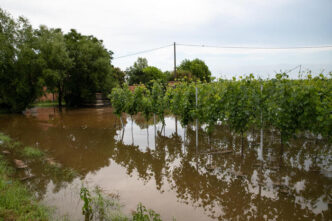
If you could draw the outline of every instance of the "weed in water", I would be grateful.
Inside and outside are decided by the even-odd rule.
[[[33,147],[28,146],[24,148],[22,152],[22,155],[29,158],[39,158],[43,156],[44,156],[44,152],[38,149]]]
[[[146,207],[140,203],[139,203],[136,211],[133,215],[133,221],[161,221],[160,215],[154,211],[150,209],[146,209]]]
[[[82,212],[85,216],[85,220],[102,220],[106,221],[110,220],[115,221],[126,221],[130,219],[124,215],[121,211],[121,206],[118,200],[118,195],[115,194],[111,197],[104,195],[101,188],[97,186],[94,190],[90,192],[86,187],[82,186],[81,189],[80,196],[83,202]]]
[[[82,186],[80,192],[80,197],[83,201],[84,203],[82,209],[82,213],[85,217],[85,220],[91,220],[93,217],[93,213],[92,209],[91,204],[92,199],[89,191],[86,187]]]

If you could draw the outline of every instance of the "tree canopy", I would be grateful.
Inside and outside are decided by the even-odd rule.
[[[113,87],[124,84],[124,74],[120,69],[116,68],[111,65],[112,56],[113,52],[105,48],[102,41],[91,35],[83,35],[73,29],[68,33],[64,34],[61,29],[49,28],[45,26],[41,26],[37,29],[32,28],[27,19],[20,17],[15,20],[4,10],[0,9],[0,108],[15,112],[20,112],[33,103],[37,98],[43,94],[43,87],[47,87],[48,91],[58,94],[60,108],[63,98],[66,102],[66,105],[73,106],[77,106],[95,99],[95,93],[98,92],[108,94]]]
[[[39,96],[42,94],[43,79],[41,70],[42,68],[43,62],[38,52],[38,39],[34,30],[26,18],[20,17],[15,20],[7,13],[0,8],[0,108],[14,112],[18,112],[25,109],[30,104]]]
[[[194,77],[199,79],[202,81],[210,82],[211,80],[211,73],[208,67],[205,63],[205,62],[197,58],[193,60],[192,61],[187,59],[183,60],[178,68],[178,70],[183,72],[187,75],[193,78]],[[191,74],[191,75],[188,73],[185,72],[190,72]]]
[[[164,82],[167,80],[167,76],[161,70],[156,67],[152,66],[148,66],[148,62],[146,58],[138,58],[136,62],[131,67],[127,68],[126,73],[128,82],[130,85],[137,84],[147,84],[151,82],[153,80],[159,80]]]
[[[100,92],[109,93],[116,84],[115,79],[112,75],[112,65],[111,67],[112,52],[105,49],[101,40],[99,40],[93,36],[86,36],[79,33],[73,29],[64,36],[69,56],[73,60],[73,64],[69,70],[70,74],[70,77],[66,83],[65,102],[71,106],[80,105],[83,101],[94,99],[95,92]]]

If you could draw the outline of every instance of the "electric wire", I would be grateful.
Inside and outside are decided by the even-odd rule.
[[[243,49],[262,50],[284,50],[303,49],[313,49],[328,48],[332,48],[332,45],[313,46],[307,46],[289,47],[260,47],[242,46],[224,46],[206,45],[188,44],[177,43],[176,45],[178,46],[197,47],[213,48],[230,49]]]
[[[318,49],[331,48],[332,50],[332,45],[311,46],[307,46],[289,47],[261,47],[241,46],[224,46],[206,45],[190,44],[176,43],[175,45],[177,46],[194,47],[212,48],[227,49],[240,49],[259,50],[286,50],[305,49]],[[112,58],[114,59],[112,60],[123,58],[140,54],[147,53],[165,48],[169,47],[174,45],[175,44],[170,44],[168,45],[167,45],[155,48],[145,50],[120,56]]]
[[[132,56],[136,55],[150,52],[158,50],[172,46],[174,45],[172,44],[168,44],[170,45],[163,46],[156,48],[149,49],[133,53],[120,56],[113,58],[113,60],[126,57]]]

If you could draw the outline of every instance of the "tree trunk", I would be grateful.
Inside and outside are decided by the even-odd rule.
[[[243,158],[243,133],[241,130],[241,155]]]
[[[283,165],[283,159],[284,145],[283,136],[281,132],[280,137],[281,144],[280,151],[280,158],[279,161],[280,159],[279,165],[280,163],[280,169]]]
[[[59,85],[58,96],[58,102],[59,110],[62,111],[62,96],[63,96],[61,87]]]
[[[177,117],[175,117],[175,127],[176,135],[178,135],[177,128]]]
[[[122,116],[120,114],[120,118],[119,116],[122,128],[124,128],[124,125],[122,120]]]

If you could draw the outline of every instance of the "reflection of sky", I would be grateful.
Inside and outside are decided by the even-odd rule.
[[[31,0],[27,1],[11,0],[2,0],[1,6],[15,16],[22,15],[26,16],[36,28],[40,23],[52,27],[60,27],[66,32],[72,27],[85,34],[92,34],[103,40],[106,47],[114,52],[115,57],[135,52],[170,44],[176,42],[185,44],[243,46],[278,47],[322,45],[331,45],[332,35],[332,0],[280,0],[272,1],[250,0],[245,1],[239,0],[230,1],[226,0],[181,0],[155,1],[151,0],[133,1],[126,0],[120,1],[101,0],[97,2],[85,0],[74,0],[70,1],[62,0],[53,1],[49,0]],[[228,77],[241,74],[256,73],[262,77],[272,77],[275,71],[290,69],[297,65],[302,65],[304,70],[310,69],[315,72],[332,70],[332,50],[298,50],[282,52],[214,49],[200,48],[189,48],[179,46],[177,52],[179,64],[184,58],[200,58],[206,61],[215,77]],[[162,50],[142,55],[149,60],[149,64],[159,67],[163,70],[172,70],[173,64],[173,48],[167,48]],[[115,60],[114,64],[124,69],[134,63],[138,56],[134,56],[123,59]],[[298,70],[291,73],[294,78],[298,75]]]
[[[155,150],[155,142],[154,125],[149,125],[148,129],[143,129],[138,125],[136,123],[134,119],[133,124],[129,115],[126,120],[128,124],[125,124],[124,133],[122,129],[117,130],[117,134],[115,138],[118,141],[122,140],[125,145],[132,145],[138,146],[141,151],[146,152],[147,148],[151,150]],[[174,117],[165,117],[165,124],[167,125],[162,132],[162,135],[165,135],[167,137],[171,137],[176,131]],[[181,138],[183,140],[184,133],[183,128],[178,120],[177,125],[177,130],[178,134]],[[156,125],[156,137],[159,130],[160,133],[162,128],[162,123],[158,122]],[[133,135],[132,133],[133,130]]]

